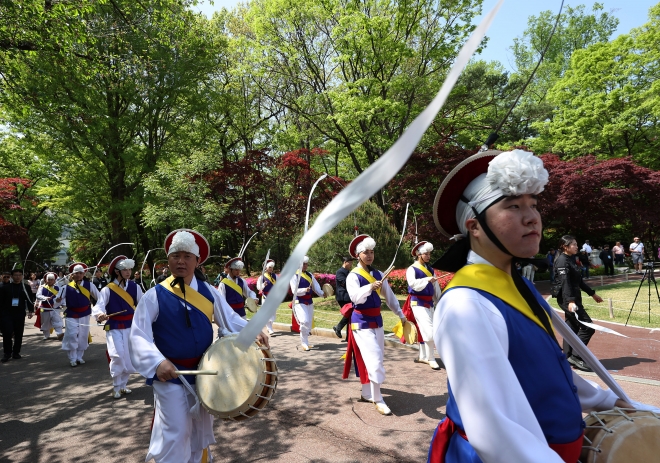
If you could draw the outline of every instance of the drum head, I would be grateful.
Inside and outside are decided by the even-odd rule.
[[[592,413],[585,419],[586,424],[584,444],[580,459],[581,463],[611,463],[634,462],[646,462],[657,461],[660,454],[660,416],[647,411],[632,411],[624,416],[623,412],[616,409],[608,411]]]
[[[405,339],[407,344],[415,344],[417,341],[417,330],[414,324],[407,320],[403,326],[403,336]]]
[[[326,297],[330,297],[334,295],[334,288],[328,283],[327,283],[323,285],[322,289]]]
[[[275,362],[266,360],[270,358],[270,354],[253,343],[246,351],[242,351],[237,345],[235,341],[238,335],[233,334],[216,340],[204,354],[199,364],[199,369],[212,370],[218,370],[218,376],[197,376],[196,381],[197,393],[202,404],[210,413],[221,418],[234,419],[248,418],[265,406],[274,392],[274,383],[276,383],[276,373],[269,373],[274,367]],[[266,393],[268,400],[260,398]],[[255,402],[261,404],[260,408],[254,406]],[[264,384],[273,386],[268,388]]]
[[[258,308],[257,304],[254,299],[248,297],[245,301],[245,306],[250,312],[255,313],[257,312]]]

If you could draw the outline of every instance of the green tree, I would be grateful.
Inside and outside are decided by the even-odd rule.
[[[660,116],[658,92],[658,80],[660,73],[657,41],[660,36],[660,5],[651,8],[649,22],[627,35],[621,35],[612,42],[595,44],[584,50],[577,51],[573,56],[570,67],[549,93],[548,99],[554,106],[554,116],[551,121],[537,123],[536,127],[541,131],[540,145],[557,153],[563,153],[570,157],[588,154],[594,154],[606,157],[632,156],[637,162],[645,166],[655,168],[660,167],[657,151],[660,146],[658,125]]]
[[[8,122],[22,132],[40,156],[52,162],[54,172],[60,175],[59,200],[67,202],[78,226],[74,228],[74,237],[91,239],[95,247],[137,237],[142,248],[148,249],[150,238],[141,217],[145,196],[142,180],[146,173],[153,171],[159,159],[178,154],[172,152],[177,137],[189,135],[182,131],[206,104],[204,85],[218,66],[226,42],[209,27],[208,21],[187,8],[192,2],[174,0],[139,2],[114,0],[108,3],[98,2],[80,14],[68,18],[85,27],[69,48],[17,50],[2,64],[5,78],[1,96]]]

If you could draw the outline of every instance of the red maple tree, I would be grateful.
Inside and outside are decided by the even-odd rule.
[[[21,201],[35,201],[23,193],[32,186],[31,180],[22,178],[0,178],[0,242],[4,245],[25,245],[28,240],[27,230],[23,227],[12,222],[9,216],[18,211],[21,211],[25,208],[21,205]]]

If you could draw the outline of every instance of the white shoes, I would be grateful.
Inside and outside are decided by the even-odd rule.
[[[121,397],[121,392],[119,391],[114,391],[113,396],[114,399],[120,399]]]
[[[381,414],[387,416],[392,415],[392,413],[388,406],[383,402],[375,402],[374,404],[377,411]]]
[[[132,390],[127,387],[124,388],[120,390],[121,394],[128,394],[132,393]]]
[[[73,367],[77,367],[77,365],[78,365],[76,361],[70,361],[70,366]]]
[[[440,370],[441,368],[438,363],[434,360],[430,360],[428,363],[433,370]]]
[[[76,361],[78,362],[76,363],[81,364],[85,364],[86,362],[82,359],[80,359]]]

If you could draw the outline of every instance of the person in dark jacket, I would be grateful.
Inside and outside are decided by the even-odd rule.
[[[96,287],[98,291],[101,291],[108,283],[107,279],[103,276],[103,274],[101,270],[97,268],[95,272],[95,275],[92,282],[95,287]]]
[[[350,256],[344,256],[343,259],[342,267],[337,270],[336,275],[336,289],[335,298],[341,309],[346,304],[351,303],[351,300],[346,288],[346,279],[352,268],[352,264],[354,259]],[[341,330],[347,325],[349,321],[347,317],[342,317],[342,319],[333,329],[337,337],[341,338],[342,336]]]
[[[22,346],[22,341],[24,330],[26,312],[31,319],[34,314],[34,308],[35,296],[32,292],[29,285],[23,281],[23,272],[19,269],[14,269],[11,273],[11,281],[3,285],[0,289],[0,328],[2,329],[4,354],[1,360],[4,363],[11,359],[21,359],[20,351]]]
[[[600,251],[599,257],[604,265],[605,271],[605,275],[614,275],[614,269],[613,254],[608,245],[606,244],[601,252]]]
[[[598,303],[604,302],[601,297],[583,281],[580,270],[576,264],[574,257],[578,251],[577,242],[573,236],[565,235],[560,240],[558,248],[558,255],[555,261],[554,269],[555,275],[555,284],[561,286],[557,296],[558,303],[564,312],[566,322],[586,346],[596,330],[579,323],[578,319],[588,323],[592,322],[582,303],[581,290],[585,292]],[[579,356],[573,354],[571,346],[564,340],[563,345],[563,350],[567,357],[568,362],[577,368],[584,371],[593,371]]]

